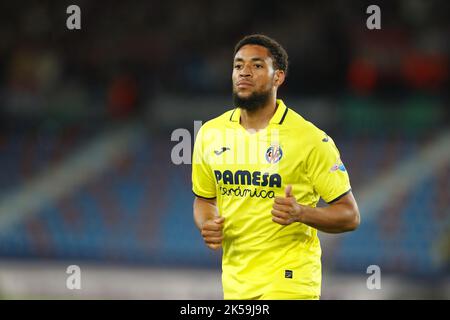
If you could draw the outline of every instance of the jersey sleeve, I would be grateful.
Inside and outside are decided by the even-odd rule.
[[[192,162],[192,190],[195,195],[199,197],[211,199],[216,197],[216,185],[213,174],[212,170],[209,164],[208,157],[205,153],[205,135],[205,131],[204,127],[201,127],[197,135],[196,140],[194,144],[194,148]]]
[[[347,170],[341,160],[339,152],[333,140],[328,136],[323,134],[324,139],[321,138],[316,141],[307,159],[307,165],[308,175],[314,189],[322,198],[325,202],[330,203],[337,200],[352,190]]]

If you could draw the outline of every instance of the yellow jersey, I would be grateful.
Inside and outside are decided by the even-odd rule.
[[[301,223],[295,223],[285,226],[273,222],[271,212],[275,196],[285,196],[284,190],[288,184],[292,184],[292,192],[298,203],[315,208],[321,196],[329,204],[351,191],[348,173],[340,158],[340,154],[331,137],[284,104],[282,100],[277,100],[277,108],[267,127],[262,130],[251,132],[240,125],[240,108],[228,111],[218,117],[207,122],[200,128],[195,141],[192,163],[192,190],[197,197],[216,198],[219,215],[225,218],[223,231],[222,282],[225,299],[257,299],[263,297],[286,299],[321,296],[321,249],[316,229]]]

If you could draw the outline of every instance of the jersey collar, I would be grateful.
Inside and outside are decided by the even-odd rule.
[[[269,122],[271,124],[277,124],[281,125],[283,122],[285,118],[288,111],[288,109],[284,103],[281,99],[277,99],[276,101],[278,106],[275,113]],[[239,123],[240,119],[241,109],[239,108],[235,108],[232,113],[230,117],[230,121]]]

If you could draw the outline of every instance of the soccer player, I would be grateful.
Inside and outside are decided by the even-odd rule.
[[[352,193],[348,174],[332,138],[277,99],[277,90],[284,82],[288,66],[287,53],[276,41],[266,36],[257,34],[245,37],[235,46],[232,77],[234,108],[207,122],[200,128],[195,142],[192,167],[192,179],[194,196],[194,220],[207,246],[212,249],[223,249],[222,266],[222,282],[225,299],[319,299],[321,294],[321,249],[316,230],[331,233],[338,233],[355,230],[360,222],[359,209]],[[315,207],[321,196],[329,205],[325,207]]]

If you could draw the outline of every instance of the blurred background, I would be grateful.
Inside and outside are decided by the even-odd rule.
[[[190,164],[174,165],[171,160],[171,149],[178,143],[170,138],[176,128],[186,128],[194,136],[194,120],[206,121],[232,108],[231,77],[234,44],[248,33],[263,33],[276,38],[287,50],[290,61],[289,77],[278,93],[285,103],[333,137],[349,172],[354,194],[360,206],[362,224],[356,232],[337,235],[320,234],[323,251],[323,299],[450,299],[450,239],[449,4],[446,0],[362,1],[262,1],[15,1],[0,2],[0,299],[111,299],[221,299],[220,252],[208,251],[193,223]],[[66,29],[66,8],[73,3],[81,8],[81,30]],[[367,7],[373,3],[381,7],[381,30],[366,29]],[[81,269],[81,290],[66,289],[67,266],[78,265]],[[381,290],[369,290],[366,285],[368,266],[377,264],[381,270]]]

